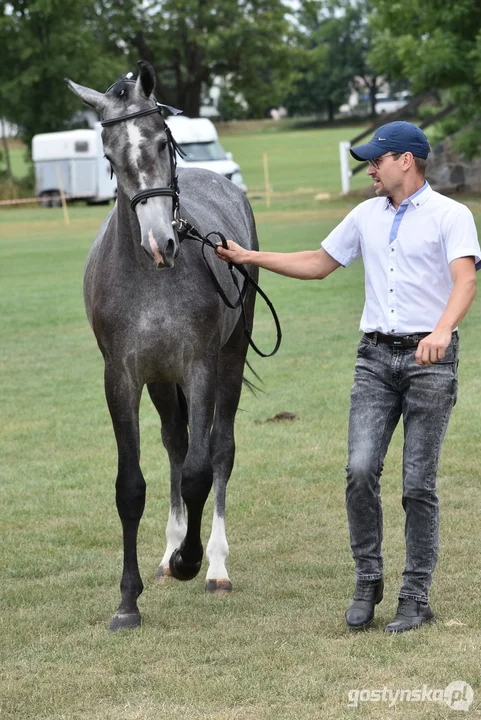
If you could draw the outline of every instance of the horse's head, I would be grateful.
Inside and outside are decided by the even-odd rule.
[[[175,228],[174,211],[177,201],[174,157],[175,152],[158,104],[153,95],[155,84],[155,74],[151,64],[139,61],[140,73],[136,81],[125,78],[112,85],[104,94],[67,80],[69,88],[99,113],[103,127],[102,136],[105,154],[117,178],[119,195],[124,194],[130,200],[132,211],[136,213],[140,228],[142,246],[153,259],[159,268],[172,267],[179,250],[179,242]]]

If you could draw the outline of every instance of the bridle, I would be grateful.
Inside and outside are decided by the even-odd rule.
[[[249,274],[243,265],[229,263],[229,268],[232,280],[238,292],[238,299],[235,303],[231,303],[222,288],[210,266],[205,254],[205,247],[210,246],[215,252],[216,244],[209,240],[209,235],[217,235],[220,239],[224,248],[228,248],[225,236],[221,232],[213,231],[204,237],[194,226],[180,217],[180,206],[178,180],[177,175],[176,152],[183,156],[182,151],[176,142],[166,122],[165,125],[171,172],[171,184],[167,187],[152,188],[140,191],[129,201],[133,212],[139,202],[145,204],[149,198],[160,196],[171,196],[173,201],[173,215],[172,226],[179,232],[179,240],[190,239],[202,243],[202,254],[215,288],[225,305],[233,310],[240,307],[244,325],[244,330],[251,346],[260,357],[269,357],[275,354],[279,348],[282,336],[279,320],[272,304],[269,299],[256,282]],[[262,296],[271,311],[276,326],[277,340],[274,349],[271,353],[266,354],[259,350],[252,339],[252,332],[249,328],[244,302],[249,283]],[[138,111],[133,113],[106,120],[101,120],[101,126],[106,127],[135,118],[147,116],[158,113],[162,115],[162,108],[166,107],[175,115],[182,111],[156,102],[156,107]],[[244,282],[241,289],[235,275],[234,268],[243,276]]]
[[[131,208],[134,212],[138,203],[145,204],[149,198],[160,196],[165,196],[172,197],[173,205],[173,217],[172,224],[179,232],[185,227],[185,223],[180,216],[180,210],[179,191],[177,174],[176,151],[181,155],[184,154],[176,142],[168,125],[164,122],[167,139],[171,176],[171,184],[167,187],[152,188],[140,191],[133,196],[130,201]],[[151,115],[159,113],[162,117],[162,108],[165,107],[175,114],[182,112],[167,105],[156,102],[156,107],[105,120],[101,120],[101,126],[106,127],[123,122],[128,120]]]

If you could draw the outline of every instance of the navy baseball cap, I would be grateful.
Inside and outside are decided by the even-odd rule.
[[[430,150],[430,146],[426,136],[420,128],[410,122],[404,121],[395,121],[386,124],[377,129],[372,139],[366,144],[355,147],[350,150],[352,156],[359,161],[367,161],[372,160],[382,155],[387,152],[396,152],[400,153],[411,152],[413,156],[426,159]]]

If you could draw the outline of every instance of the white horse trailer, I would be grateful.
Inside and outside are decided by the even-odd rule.
[[[65,198],[84,200],[91,203],[106,203],[116,196],[116,177],[111,178],[110,164],[104,156],[101,138],[101,125],[97,122],[94,129],[83,129],[34,135],[32,142],[32,157],[35,169],[36,195],[45,199],[44,205],[60,205],[60,190],[65,193]]]

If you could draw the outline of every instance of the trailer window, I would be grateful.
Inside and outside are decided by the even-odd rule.
[[[186,143],[180,144],[181,150],[186,154],[184,159],[188,162],[199,161],[226,160],[226,152],[219,142],[212,141],[210,142]]]
[[[75,151],[78,152],[88,152],[89,150],[89,145],[87,141],[76,141],[75,144]]]

